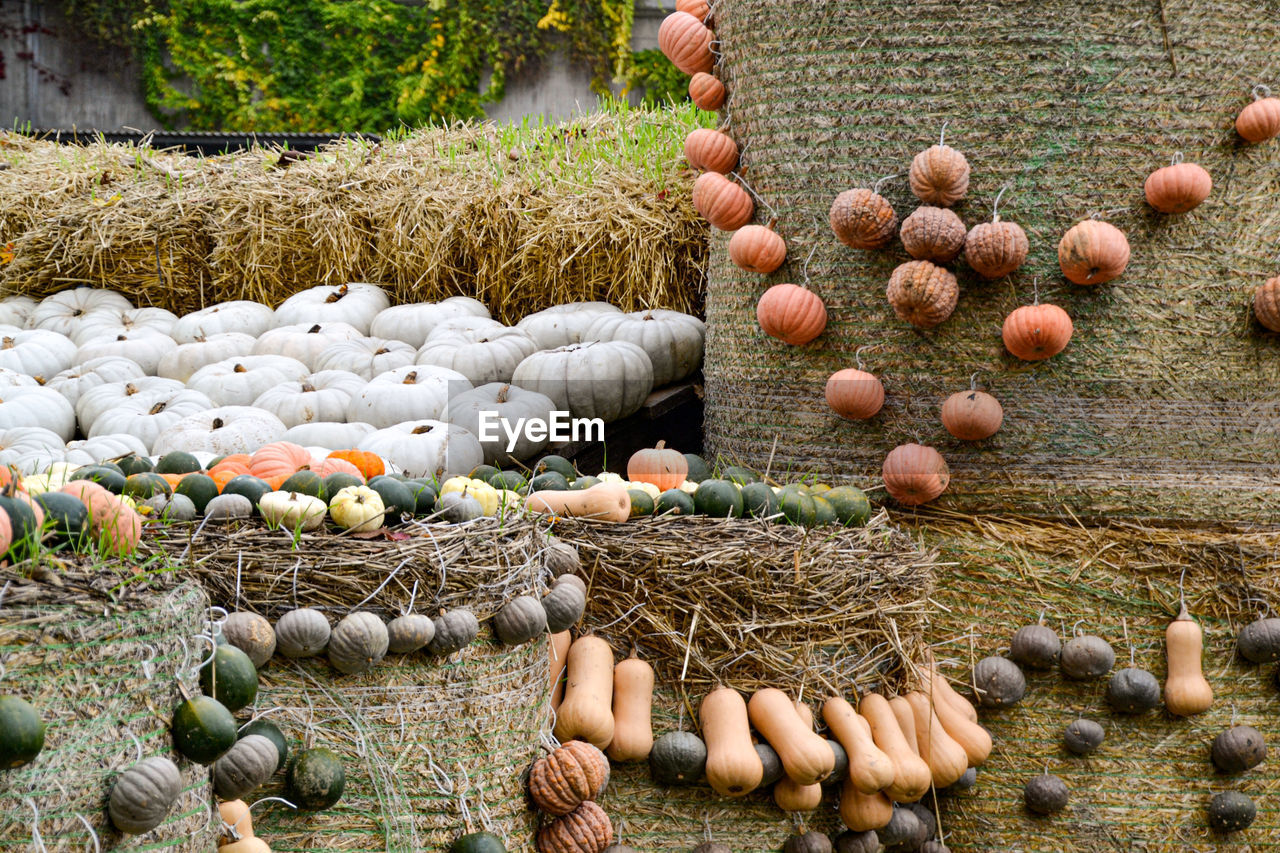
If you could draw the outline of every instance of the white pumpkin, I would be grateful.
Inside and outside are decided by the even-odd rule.
[[[36,378],[27,374],[8,368],[0,367],[0,388],[17,387],[35,387],[41,384]]]
[[[526,316],[516,325],[536,341],[540,350],[553,349],[585,341],[584,335],[590,325],[600,316],[606,314],[621,314],[620,309],[606,302],[575,302],[555,306]]]
[[[16,295],[0,299],[0,325],[11,325],[22,329],[29,328],[30,318],[38,303],[30,297],[22,295]]]
[[[200,392],[185,388],[168,392],[146,392],[130,396],[119,404],[99,415],[88,432],[88,437],[123,433],[135,436],[147,446],[152,447],[159,436],[167,429],[190,415],[205,411],[213,407],[209,398]]]
[[[235,453],[251,453],[265,444],[280,440],[286,431],[283,423],[271,413],[250,407],[224,406],[203,411],[180,420],[162,433],[152,445],[152,453],[158,456],[175,451],[206,452],[218,455],[227,455]]]
[[[323,525],[328,512],[328,506],[325,501],[319,498],[294,492],[274,491],[264,495],[259,502],[259,512],[269,528],[282,528],[289,531],[309,531],[317,529]]]
[[[415,363],[416,350],[406,342],[370,337],[363,337],[350,340],[333,342],[316,358],[314,372],[338,370],[353,373],[367,380],[393,369]]]
[[[15,466],[23,474],[42,472],[65,458],[64,440],[59,434],[43,427],[31,426],[11,428],[0,430],[0,466]]]
[[[431,335],[417,355],[416,363],[450,368],[461,373],[476,386],[494,382],[509,382],[516,366],[524,359],[538,350],[536,342],[521,330],[511,327],[499,327],[494,329],[446,331],[439,329]]]
[[[255,356],[251,355],[226,359],[205,366],[192,375],[187,382],[187,387],[200,391],[208,396],[215,406],[249,406],[268,389],[284,383],[299,381],[311,372],[303,362],[284,356]]]
[[[356,447],[361,440],[375,431],[375,427],[367,423],[353,422],[340,423],[334,422],[301,423],[288,429],[282,439],[305,447],[316,446],[334,450]]]
[[[22,484],[30,496],[60,490],[69,483],[74,472],[75,468],[64,461],[59,461],[47,466],[40,472],[27,475],[22,478]]]
[[[102,385],[118,382],[122,383],[146,377],[141,366],[129,359],[118,357],[104,357],[87,361],[62,371],[47,382],[45,386],[62,394],[73,406],[77,406],[78,402],[83,394]]]
[[[659,387],[684,378],[697,370],[702,360],[706,325],[697,317],[674,311],[657,309],[626,314],[599,316],[587,329],[586,336],[589,340],[630,342],[645,350],[653,364],[654,386]]]
[[[146,376],[126,381],[106,383],[89,389],[81,394],[75,406],[75,412],[82,433],[88,435],[93,425],[102,414],[125,403],[130,398],[139,394],[157,393],[162,394],[185,390],[183,383],[168,379]]]
[[[550,422],[556,405],[548,396],[496,381],[453,396],[439,419],[466,429],[477,437],[484,451],[486,464],[502,466],[531,458],[546,448],[550,443],[547,437],[537,440],[530,439],[527,432],[519,426],[520,420]],[[480,421],[482,411],[490,421],[506,421],[506,428],[501,423],[489,428],[488,433],[497,436],[486,441],[482,434]],[[516,432],[517,438],[514,450],[507,452],[510,441],[508,430]]]
[[[34,377],[39,377],[48,380],[78,361],[75,344],[68,338],[55,332],[44,330],[24,330],[0,336],[0,368],[5,368]]]
[[[263,333],[256,342],[252,354],[257,355],[279,355],[294,358],[306,364],[310,372],[315,372],[315,362],[328,346],[335,341],[356,339],[363,336],[355,327],[342,322],[282,326]]]
[[[483,462],[484,454],[477,438],[465,429],[436,420],[426,419],[402,423],[376,431],[362,439],[356,446],[360,450],[376,453],[394,469],[410,477],[433,477],[442,482],[452,476],[468,473]]]
[[[130,454],[142,457],[150,455],[150,448],[136,436],[128,434],[105,434],[86,439],[68,442],[66,446],[65,461],[78,467],[96,464],[102,461],[116,459]]]
[[[344,421],[351,398],[365,387],[367,381],[356,374],[339,370],[327,370],[312,374],[299,381],[279,384],[265,391],[253,402],[253,406],[273,413],[289,428],[303,423]]]
[[[164,309],[153,307],[145,307],[121,310],[111,309],[95,311],[83,317],[71,337],[79,347],[100,339],[112,339],[122,334],[128,335],[141,330],[149,330],[169,336],[174,323],[178,320],[178,316]]]
[[[472,316],[467,315],[450,318],[440,321],[429,333],[424,344],[430,342],[434,336],[481,333],[506,328],[501,322],[486,317]]]
[[[589,342],[532,354],[518,366],[513,375],[512,384],[544,394],[552,399],[559,410],[567,410],[575,417],[600,418],[607,422],[625,417],[638,410],[653,388],[653,369],[648,354],[636,345],[626,342]]]
[[[41,427],[56,433],[64,442],[73,438],[76,426],[76,419],[74,410],[64,397],[55,391],[40,387],[12,387],[0,391],[0,431],[20,427]]]
[[[30,313],[28,324],[31,328],[48,330],[70,337],[80,324],[83,317],[95,311],[126,311],[134,307],[128,299],[116,291],[82,286],[59,292],[43,299]]]
[[[403,341],[418,349],[424,344],[428,335],[439,323],[452,318],[468,316],[490,318],[489,310],[479,301],[469,297],[454,296],[437,303],[423,303],[394,306],[383,310],[374,319],[370,328],[370,336],[387,339]]]
[[[256,338],[276,325],[275,311],[269,306],[249,300],[235,300],[221,303],[184,315],[175,322],[169,334],[180,344],[197,342],[202,339],[207,340],[216,335],[230,333],[241,333]]]
[[[375,428],[386,428],[409,420],[438,418],[451,396],[471,389],[471,383],[459,372],[442,367],[410,365],[377,376],[352,398],[347,411],[347,420],[372,424]]]
[[[141,329],[133,332],[118,334],[114,338],[96,339],[80,346],[75,355],[75,363],[81,363],[95,358],[112,356],[127,358],[139,364],[147,375],[155,375],[161,360],[167,353],[175,349],[177,345],[170,336],[148,329]]]
[[[390,305],[389,297],[381,287],[369,283],[352,282],[337,286],[324,285],[310,288],[288,298],[275,310],[277,326],[334,322],[347,323],[359,330],[361,335],[368,335],[373,319]]]
[[[162,358],[158,365],[157,375],[185,382],[200,369],[210,364],[232,358],[251,355],[256,340],[252,335],[238,332],[227,332],[212,335],[204,339],[180,344]]]

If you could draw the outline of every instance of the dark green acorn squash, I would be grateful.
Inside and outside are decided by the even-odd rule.
[[[739,488],[728,480],[716,479],[708,479],[699,484],[693,496],[696,511],[700,514],[719,518],[742,517],[744,504]]]
[[[35,496],[34,500],[41,506],[45,515],[45,524],[55,542],[68,544],[75,551],[85,550],[93,541],[90,528],[87,508],[84,503],[72,495],[60,492],[45,492]]]
[[[345,772],[337,755],[327,748],[319,747],[297,752],[288,767],[286,776],[285,797],[300,809],[309,810],[321,810],[331,807],[340,800],[345,787]]]
[[[237,739],[237,727],[234,718],[229,710],[214,698],[200,695],[183,702],[175,709],[171,725],[175,746],[179,753],[193,762],[206,765],[213,762],[233,746]]]
[[[208,475],[199,472],[186,474],[174,489],[174,493],[185,496],[190,500],[198,513],[203,514],[208,503],[219,494],[216,482]]]
[[[43,750],[45,735],[45,726],[37,710],[30,704],[18,696],[6,695],[0,697],[0,770],[11,769],[23,766],[33,760]]]
[[[670,489],[659,494],[654,503],[654,515],[672,514],[686,516],[695,514],[695,503],[692,496],[678,489]]]
[[[160,457],[155,466],[155,472],[161,474],[184,474],[197,472],[203,469],[195,455],[181,451],[175,451]]]
[[[139,501],[158,495],[172,495],[172,489],[168,482],[159,474],[151,471],[132,475],[126,478],[122,493]]]
[[[258,688],[258,673],[252,661],[245,652],[233,645],[227,644],[218,647],[212,659],[201,668],[199,678],[202,692],[216,699],[232,712],[240,710],[253,702],[256,697]]]
[[[280,487],[280,491],[291,492],[328,500],[328,493],[326,489],[326,480],[315,472],[308,469],[298,471],[286,478]]]
[[[773,491],[771,487],[764,483],[751,483],[742,487],[740,493],[742,498],[744,515],[760,518],[766,518],[778,513],[778,497]]]

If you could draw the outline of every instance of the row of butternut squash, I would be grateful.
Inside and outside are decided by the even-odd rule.
[[[646,760],[653,746],[651,715],[654,675],[652,667],[633,653],[615,665],[614,651],[604,639],[588,634],[574,640],[565,632],[551,636],[550,653],[551,703],[556,715],[554,734],[562,742],[577,738],[588,742],[605,751],[610,759],[621,762]]]

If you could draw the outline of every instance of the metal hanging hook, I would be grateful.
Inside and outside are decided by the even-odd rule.
[[[891,175],[882,177],[873,185],[872,192],[875,194],[879,194],[880,189],[883,184],[891,180],[901,177],[904,173],[898,173]]]
[[[1271,96],[1271,90],[1266,84],[1256,84],[1251,91],[1253,98],[1257,100]]]
[[[802,264],[802,284],[807,287],[810,283],[810,279],[808,270],[809,264],[819,245],[815,244]]]
[[[992,222],[999,222],[1000,220],[998,212],[998,207],[1004,193],[1012,186],[1012,182],[1008,182],[1002,186],[993,204]]]
[[[864,365],[861,356],[862,352],[873,347],[873,345],[863,345],[855,350],[855,365],[858,370],[864,370]]]
[[[1183,153],[1180,151],[1175,151],[1171,157],[1171,161],[1170,165],[1177,165],[1183,162]]]
[[[943,123],[940,133],[939,141],[938,146],[945,146],[945,133],[950,120]]]

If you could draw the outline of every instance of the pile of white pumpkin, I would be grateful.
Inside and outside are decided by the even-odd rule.
[[[697,317],[663,309],[629,313],[599,301],[561,305],[527,316],[512,328],[492,319],[482,302],[466,297],[392,307],[385,291],[370,283],[310,287],[273,308],[250,300],[222,303],[181,317],[160,308],[136,307],[117,291],[79,287],[37,301],[21,295],[0,300],[0,461],[30,474],[62,461],[81,466],[127,454],[158,455],[177,450],[214,455],[249,452],[276,439],[325,450],[355,448],[379,454],[396,470],[415,477],[438,474],[446,457],[454,471],[504,460],[505,437],[483,444],[477,439],[479,410],[495,411],[501,419],[548,418],[553,410],[610,422],[634,413],[653,389],[690,376],[701,364],[705,327]],[[521,440],[513,455],[526,460],[542,452],[549,443]]]

